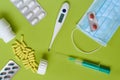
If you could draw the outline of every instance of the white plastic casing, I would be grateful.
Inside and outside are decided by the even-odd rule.
[[[4,40],[4,42],[8,43],[10,41],[15,37],[15,34],[12,30],[9,23],[3,18],[1,19],[0,20],[0,38]]]
[[[43,59],[40,61],[39,67],[37,73],[41,75],[45,75],[47,69],[48,63],[48,61]]]

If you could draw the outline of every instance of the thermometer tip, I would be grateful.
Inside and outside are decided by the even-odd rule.
[[[50,48],[47,50],[50,51]]]

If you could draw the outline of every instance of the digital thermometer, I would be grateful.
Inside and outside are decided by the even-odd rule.
[[[62,6],[58,15],[58,17],[57,17],[55,26],[54,31],[50,45],[48,50],[49,52],[55,39],[58,33],[62,27],[63,24],[65,20],[68,13],[69,7],[69,5],[66,1]]]

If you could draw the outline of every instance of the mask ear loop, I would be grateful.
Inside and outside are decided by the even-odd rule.
[[[91,54],[101,49],[103,47],[101,46],[100,46],[95,49],[88,51],[86,51],[80,48],[76,45],[73,37],[74,35],[73,36],[74,32],[79,28],[76,28],[72,30],[71,37],[72,43],[76,50],[85,54]]]

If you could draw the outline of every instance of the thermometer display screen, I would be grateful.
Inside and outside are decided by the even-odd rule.
[[[64,16],[65,15],[61,13],[59,20],[60,24],[63,20]]]

